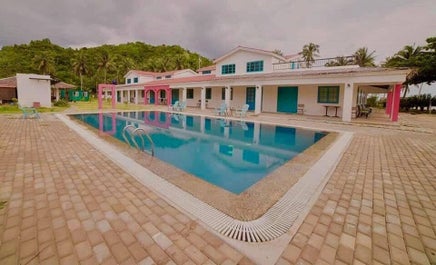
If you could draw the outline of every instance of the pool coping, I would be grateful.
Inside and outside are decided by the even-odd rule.
[[[321,157],[288,192],[261,217],[250,221],[241,221],[233,218],[212,207],[190,194],[158,176],[119,151],[109,143],[100,138],[85,127],[74,122],[64,114],[55,114],[58,118],[106,156],[141,183],[150,188],[174,206],[205,225],[208,230],[213,231],[231,245],[260,264],[268,264],[277,259],[290,240],[332,174],[344,151],[352,140],[353,132],[338,131],[338,137],[324,153]],[[323,130],[315,127],[301,127],[313,130]],[[259,252],[259,245],[265,250]]]

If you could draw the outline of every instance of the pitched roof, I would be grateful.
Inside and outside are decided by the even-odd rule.
[[[216,65],[211,65],[209,66],[203,67],[198,69],[197,72],[208,71],[216,70]]]
[[[74,85],[63,82],[59,82],[51,86],[54,88],[69,89],[76,88],[76,86]]]
[[[194,71],[190,69],[184,69],[180,70],[176,70],[164,72],[153,72],[149,71],[133,70],[127,71],[129,72],[125,75],[123,76],[125,77],[131,73],[135,73],[140,76],[153,76],[151,77],[161,76],[172,75],[177,73],[189,71],[196,74],[195,71]]]
[[[215,79],[215,75],[197,75],[195,76],[185,77],[169,79],[157,80],[145,83],[144,86],[150,86],[166,84],[171,85],[171,84],[184,83],[191,83],[207,81],[213,80]]]
[[[13,88],[17,87],[17,80],[15,76],[11,77],[9,77],[0,79],[0,87],[4,87]]]
[[[260,49],[247,47],[242,46],[238,46],[232,50],[231,51],[216,59],[214,61],[215,64],[220,61],[230,56],[239,51],[245,51],[254,53],[258,53],[266,55],[269,55],[283,61],[286,61],[286,58],[273,52],[274,51],[269,51]]]

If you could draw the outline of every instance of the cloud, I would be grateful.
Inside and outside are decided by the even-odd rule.
[[[48,38],[62,46],[77,47],[109,43],[113,44],[140,41],[155,45],[162,44],[176,44],[211,58],[216,58],[239,45],[271,50],[279,49],[287,54],[299,52],[304,45],[310,42],[319,43],[322,57],[329,57],[352,54],[358,48],[365,46],[376,52],[378,62],[393,54],[405,45],[415,43],[424,44],[426,38],[434,34],[436,26],[436,6],[433,0],[409,1],[404,0],[388,1],[328,0],[330,1],[278,0],[274,1],[258,0],[232,1],[228,0],[216,1],[188,0],[181,1],[133,0],[122,1],[88,0],[62,1],[56,0],[6,0],[0,11],[0,46],[23,43],[36,39]]]

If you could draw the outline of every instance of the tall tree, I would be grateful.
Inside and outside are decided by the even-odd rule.
[[[49,74],[53,74],[55,70],[54,67],[54,61],[52,57],[48,54],[46,53],[42,53],[37,55],[33,58],[33,60],[37,67],[39,72],[40,73],[44,75]]]
[[[343,66],[350,65],[354,62],[348,57],[342,56],[338,56],[333,60],[326,63],[325,66]]]
[[[185,69],[188,65],[189,58],[189,54],[185,52],[178,54],[174,57],[174,63],[176,70],[180,70]]]
[[[130,70],[134,69],[137,66],[132,58],[119,55],[118,55],[114,57],[114,64],[116,72],[116,79],[115,79],[117,84],[120,83],[121,77],[120,79],[120,75],[122,76],[125,74]]]
[[[392,58],[388,58],[384,66],[391,67],[413,66],[414,62],[420,55],[422,51],[422,47],[419,46],[415,47],[415,45],[405,45],[402,50],[398,51]],[[407,82],[403,84],[404,91],[403,94],[403,98],[405,98],[410,89],[408,84]]]
[[[107,83],[107,72],[113,65],[113,60],[112,58],[107,51],[103,51],[100,57],[98,64],[98,69],[103,71],[104,75],[104,83]]]
[[[276,49],[272,51],[273,53],[281,56],[284,56],[283,52],[279,49]]]
[[[373,51],[370,53],[368,52],[368,48],[366,47],[361,47],[363,48],[359,48],[354,54],[354,56],[355,64],[359,65],[361,67],[374,67],[375,65],[375,61],[374,63],[375,58],[374,55],[375,51]]]
[[[81,87],[81,91],[83,88],[83,75],[85,75],[89,72],[88,68],[86,55],[85,55],[83,51],[80,51],[74,59],[73,62],[73,69],[75,74],[79,76],[80,76]]]
[[[393,56],[387,59],[385,66],[388,67],[406,67],[411,68],[411,71],[407,77],[405,84],[410,85],[417,85],[423,83],[431,84],[436,81],[436,37],[431,37],[426,39],[427,44],[425,46],[421,47],[412,48],[407,46]]]
[[[304,45],[301,53],[300,54],[302,55],[303,59],[306,63],[306,67],[308,68],[312,67],[311,66],[315,61],[315,57],[319,57],[319,45],[313,43],[309,43],[309,44]]]

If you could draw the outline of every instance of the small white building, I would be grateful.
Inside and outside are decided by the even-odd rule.
[[[17,73],[16,76],[0,79],[0,101],[2,104],[12,102],[12,98],[17,98],[20,105],[29,107],[33,106],[40,107],[51,107],[51,80],[50,76],[46,75],[30,74],[21,74]]]
[[[17,94],[18,102],[23,106],[32,106],[51,107],[51,79],[49,75],[27,74],[16,74],[17,82]]]

